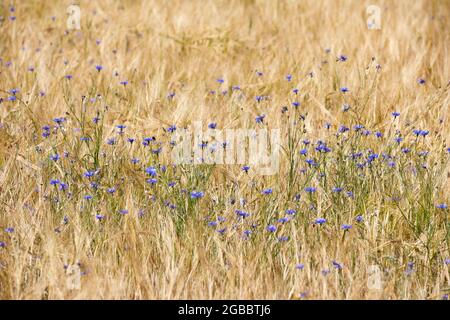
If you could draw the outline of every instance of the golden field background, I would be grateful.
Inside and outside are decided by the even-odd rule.
[[[247,178],[238,167],[217,167],[205,188],[206,196],[185,221],[181,234],[161,204],[153,204],[141,190],[132,169],[115,162],[104,170],[111,181],[124,177],[119,206],[136,213],[142,205],[147,209],[144,221],[129,213],[120,224],[106,224],[101,228],[94,221],[94,213],[107,211],[107,205],[100,205],[87,214],[93,222],[86,222],[79,213],[81,200],[68,202],[56,211],[48,199],[47,183],[56,174],[63,174],[64,168],[51,169],[46,161],[52,149],[61,152],[71,147],[75,163],[83,162],[87,150],[61,139],[52,144],[40,139],[40,128],[60,116],[72,117],[69,105],[78,110],[81,96],[94,97],[99,94],[104,98],[99,104],[108,106],[105,122],[104,140],[113,133],[117,124],[126,124],[127,132],[136,136],[165,135],[163,129],[170,125],[185,126],[195,120],[216,121],[221,128],[251,128],[256,116],[265,113],[269,128],[282,128],[286,125],[280,110],[294,87],[300,88],[301,113],[308,113],[304,125],[311,140],[327,139],[322,128],[326,120],[336,128],[342,123],[364,123],[367,127],[387,131],[392,121],[391,111],[401,112],[401,129],[422,128],[430,130],[433,136],[426,144],[438,163],[449,138],[450,30],[450,1],[388,1],[81,1],[81,29],[66,31],[68,1],[18,1],[14,3],[16,20],[10,21],[9,1],[2,1],[0,31],[0,96],[6,99],[11,88],[20,88],[20,102],[0,103],[0,228],[15,227],[12,234],[0,233],[0,240],[8,245],[0,251],[0,298],[5,299],[235,299],[381,299],[438,299],[450,289],[449,269],[441,260],[450,256],[446,225],[449,211],[432,215],[430,224],[436,231],[413,234],[397,209],[380,203],[384,193],[376,186],[357,207],[349,207],[348,218],[360,212],[367,217],[364,231],[354,229],[344,237],[338,226],[319,233],[306,227],[293,227],[288,231],[292,240],[284,246],[266,241],[262,234],[250,242],[243,242],[231,233],[223,237],[210,231],[202,219],[216,209],[209,199],[229,195],[231,183],[239,185],[237,195],[251,193],[252,184],[277,187],[277,193],[269,203],[254,204],[252,212],[277,211],[290,201],[283,176],[288,164],[283,160],[280,175]],[[449,182],[447,165],[433,172],[433,194],[443,202],[448,201]],[[367,288],[367,266],[378,264],[384,270],[383,289],[372,291]],[[240,85],[245,96],[210,97],[209,90],[220,90],[217,78],[225,79],[225,86]],[[75,265],[79,261],[84,271],[79,289],[68,289],[66,265]],[[368,30],[366,9],[371,3],[381,8],[381,30]],[[320,271],[335,260],[345,265],[342,271],[323,276]],[[54,231],[61,221],[61,209],[71,222],[59,232]],[[413,276],[405,276],[405,267],[413,259],[417,268]],[[255,95],[271,96],[269,102],[255,103]],[[327,210],[326,196],[319,196],[319,210]],[[345,101],[353,106],[347,114],[340,110]],[[351,89],[345,97],[337,91],[343,85]],[[341,53],[349,57],[345,64],[335,60]],[[305,263],[305,270],[295,270],[296,263]],[[98,63],[105,67],[100,73],[94,68]],[[418,86],[418,78],[426,79],[426,85]],[[286,74],[294,76],[292,82],[287,85]],[[177,93],[173,100],[166,99],[170,92]],[[125,87],[118,83],[126,80],[130,83]],[[107,156],[119,159],[119,152]],[[69,74],[74,77],[69,81],[63,78]],[[410,197],[417,193],[412,185]],[[265,73],[257,78],[256,70]],[[226,206],[220,210],[234,212]]]

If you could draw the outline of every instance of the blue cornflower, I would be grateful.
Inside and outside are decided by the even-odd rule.
[[[104,215],[98,214],[94,217],[96,217],[96,219],[100,221],[104,219]]]
[[[294,101],[296,102],[292,102],[292,106],[296,108],[300,106],[300,102]]]
[[[159,181],[155,178],[149,178],[151,179],[147,179],[146,182],[152,185],[154,185]]]
[[[100,72],[103,68],[104,67],[100,65],[96,65],[95,67],[98,72]]]
[[[66,191],[68,189],[68,185],[66,183],[60,182],[59,189],[62,191]]]
[[[401,144],[399,143],[404,140],[403,139],[402,137],[396,137],[395,136],[394,141],[398,143],[396,144]]]
[[[303,149],[299,151],[299,154],[302,155],[306,155],[307,153],[307,149]]]
[[[224,79],[222,78],[218,78],[216,81],[221,84],[223,84],[224,83]]]
[[[245,218],[249,216],[250,216],[250,214],[244,211],[240,210],[235,210],[235,213],[240,217]]]
[[[284,211],[286,212],[285,213],[289,215],[295,215],[297,211],[294,209],[288,209]]]
[[[248,173],[248,172],[250,168],[248,165],[246,165],[241,168],[241,169],[247,173]]]
[[[129,213],[129,211],[125,209],[121,209],[120,211],[119,209],[119,214],[124,215],[125,215]]]
[[[175,131],[176,131],[177,128],[176,125],[172,125],[168,127],[167,130],[168,132],[173,133]]]
[[[341,87],[340,90],[342,93],[345,93],[349,91],[350,90],[346,87]]]
[[[59,160],[60,158],[61,157],[57,154],[53,154],[51,155],[50,156],[50,160],[55,161],[55,162]]]
[[[149,175],[155,177],[153,176],[157,176],[157,169],[155,167],[151,166],[152,167],[147,167],[145,170],[145,172]]]
[[[280,218],[277,220],[278,222],[283,224],[288,222],[290,219],[289,217],[284,217]]]
[[[295,268],[298,270],[303,270],[304,268],[304,264],[300,263],[298,264],[297,264]]]
[[[341,55],[338,57],[338,61],[343,62],[347,61],[348,57],[345,55]]]
[[[88,201],[91,200],[92,200],[93,197],[90,195],[86,195],[85,194],[84,199]]]
[[[7,227],[6,229],[5,227],[5,232],[10,233],[12,233],[16,230],[15,229],[11,227]]]
[[[375,136],[378,138],[380,138],[384,135],[380,132],[378,130],[376,133],[375,131]]]
[[[107,144],[110,145],[115,145],[117,142],[118,141],[114,138],[108,138],[107,140]]]
[[[60,180],[56,179],[51,179],[50,181],[50,185],[59,185],[60,184]]]
[[[267,231],[271,232],[275,232],[277,229],[278,228],[274,225],[270,225],[266,227]]]
[[[341,125],[338,130],[339,133],[343,133],[350,130],[349,129],[349,128],[343,125]]]
[[[74,77],[70,74],[69,74],[64,77],[69,80],[70,80]]]
[[[6,247],[6,243],[2,241],[0,241],[0,248],[5,248]]]
[[[313,193],[316,192],[316,188],[314,187],[307,187],[306,186],[305,191],[309,193]]]
[[[263,123],[263,121],[265,117],[265,115],[263,114],[261,115],[260,115],[255,118],[257,124],[258,123]]]
[[[204,192],[200,191],[192,191],[190,195],[191,198],[194,199],[198,199],[203,197],[204,196]]]
[[[168,182],[168,186],[170,187],[174,187],[176,184],[176,182],[175,182],[171,181],[173,182]]]
[[[121,81],[120,84],[124,86],[125,86],[129,83],[128,82],[126,79],[125,81]]]
[[[364,219],[363,218],[361,215],[357,215],[359,216],[356,216],[355,220],[357,220],[355,221],[359,223],[363,222]]]
[[[209,223],[208,221],[208,226],[214,227],[217,226],[217,221],[210,221]]]
[[[298,94],[299,90],[300,89],[295,88],[291,91],[295,94]]]
[[[336,193],[340,193],[343,189],[344,188],[338,187],[334,187],[332,190],[332,192]]]
[[[315,219],[314,223],[320,225],[321,225],[327,222],[328,221],[324,218],[319,218]]]
[[[116,188],[114,187],[110,187],[112,188],[108,188],[107,191],[109,194],[114,194],[116,192]]]
[[[289,74],[287,76],[286,74],[286,79],[289,83],[292,79],[292,75],[290,74]]]
[[[89,178],[93,177],[96,173],[96,171],[86,171],[84,174],[85,177]]]
[[[341,230],[342,229],[345,231],[350,230],[352,227],[353,226],[348,224],[344,224],[341,226]]]
[[[394,119],[400,116],[400,112],[392,112],[392,117],[393,115]]]
[[[63,117],[57,117],[59,118],[54,118],[53,121],[59,125],[60,125],[66,121],[67,120]]]
[[[419,78],[417,81],[418,84],[423,85],[426,83],[426,80],[422,78]]]
[[[332,261],[333,266],[338,270],[342,270],[342,268],[343,268],[341,264],[335,261]]]
[[[436,208],[441,209],[447,209],[448,207],[448,205],[444,203],[440,203],[442,204],[438,204],[437,203]]]
[[[119,129],[120,132],[124,132],[122,131],[128,126],[122,125],[116,125],[116,128]]]
[[[208,128],[212,129],[216,129],[217,125],[217,123],[213,123],[215,122],[211,123],[208,125]]]
[[[272,194],[273,190],[270,188],[266,188],[268,189],[265,189],[261,192],[266,195]]]

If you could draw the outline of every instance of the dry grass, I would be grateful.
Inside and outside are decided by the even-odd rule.
[[[450,257],[448,209],[436,209],[436,204],[449,203],[448,155],[446,144],[449,138],[450,24],[450,1],[390,1],[81,1],[81,30],[66,31],[68,1],[27,1],[18,1],[12,14],[7,0],[0,8],[0,98],[0,243],[0,299],[79,299],[106,298],[159,299],[201,298],[332,299],[439,299],[450,290],[449,266],[444,261]],[[168,155],[170,134],[162,130],[170,125],[186,126],[195,120],[218,123],[218,128],[255,128],[255,116],[265,114],[264,126],[283,129],[283,152],[279,174],[269,177],[243,173],[240,166],[207,165],[171,167]],[[303,173],[299,170],[309,167],[298,153],[304,138],[314,143],[319,139],[326,140],[334,151],[317,159],[322,164]],[[359,170],[347,155],[370,148],[381,154],[373,166]],[[365,9],[370,3],[379,5],[382,15],[382,30],[367,30]],[[169,168],[154,188],[145,183],[145,167],[165,163]],[[368,266],[377,265],[382,269],[383,290],[368,290]],[[164,148],[159,158],[141,144],[143,137],[156,136]],[[81,289],[72,289],[67,285],[68,271],[79,263],[81,267]],[[364,137],[352,128],[360,122],[372,132],[382,131],[384,138]],[[252,214],[246,221],[235,218],[241,197],[248,201],[244,209]],[[284,225],[275,222],[289,207],[298,210],[294,218]],[[204,190],[205,198],[193,200],[181,190]],[[56,178],[70,185],[65,193],[48,182]],[[250,222],[259,224],[247,241],[242,236]],[[411,130],[419,128],[431,131],[426,138],[415,138]],[[397,165],[391,169],[382,158],[382,152],[393,156]],[[55,117],[67,117],[63,128],[53,131]],[[206,223],[220,216],[228,218],[215,229]],[[352,129],[344,135],[333,135],[342,123]],[[83,173],[98,169],[100,173],[90,181]],[[265,230],[269,222],[278,225],[276,235]],[[317,186],[317,192],[309,196],[303,191],[306,186]],[[44,124],[52,126],[50,137],[42,138]],[[17,101],[9,101],[11,88],[18,88]],[[117,135],[117,124],[126,124],[125,135]],[[315,217],[328,218],[323,226],[313,224]],[[119,140],[114,147],[105,143],[112,135]],[[256,95],[270,96],[269,100],[256,103]],[[131,147],[124,138],[132,136],[138,139]],[[261,195],[262,188],[273,188],[272,195]],[[340,229],[343,222],[354,226],[347,232]],[[344,188],[341,196],[331,190],[338,185]],[[112,196],[105,191],[114,185],[118,191]],[[341,111],[343,102],[352,105],[348,112]],[[405,138],[400,145],[393,142],[395,135]],[[62,158],[55,162],[48,159],[55,152]],[[335,60],[341,53],[349,57],[345,62]],[[130,164],[131,157],[141,158],[141,164]],[[102,125],[91,122],[99,112]],[[179,182],[173,189],[165,185],[171,180]],[[276,236],[290,236],[287,242],[279,242]],[[88,184],[94,180],[100,185],[96,191]],[[416,152],[428,150],[429,157],[418,156]],[[80,142],[81,136],[91,136],[91,142]],[[302,102],[298,110],[291,106],[292,101]],[[390,115],[395,110],[402,114],[396,120]],[[348,87],[351,91],[342,95],[339,87]],[[400,152],[405,146],[412,150],[408,155]],[[165,200],[177,205],[175,210],[166,205]],[[332,126],[330,130],[322,128],[327,120]],[[242,91],[231,91],[233,85],[241,86]],[[94,197],[90,202],[83,198],[88,193]],[[424,85],[417,84],[419,77],[427,80]],[[285,104],[290,109],[285,114],[280,111]],[[173,99],[166,98],[171,91],[177,93]],[[106,216],[101,222],[94,217],[99,214]],[[304,270],[295,269],[298,263],[304,264]],[[99,64],[105,68],[99,72],[94,67]],[[226,225],[224,234],[215,231]],[[343,265],[340,271],[331,261]],[[354,222],[359,214],[365,221]],[[300,88],[297,97],[291,89]],[[215,80],[226,79],[222,86]],[[344,194],[352,190],[354,198]],[[127,215],[117,213],[127,208]],[[288,83],[286,74],[294,76]]]

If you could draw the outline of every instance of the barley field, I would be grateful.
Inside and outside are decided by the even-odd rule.
[[[450,292],[450,172],[450,0],[361,0],[264,0],[78,1],[0,1],[0,299],[447,299]],[[263,171],[264,163],[257,163],[250,141],[267,136],[264,149],[275,166]],[[182,140],[193,145],[188,157],[173,158]],[[227,140],[226,132],[251,132],[240,142]],[[187,135],[196,125],[205,135]],[[236,157],[220,161],[234,152]]]

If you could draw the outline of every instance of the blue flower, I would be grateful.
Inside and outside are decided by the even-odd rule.
[[[278,222],[283,224],[288,222],[290,219],[289,217],[284,217],[280,218],[277,220]]]
[[[363,218],[361,215],[357,215],[359,216],[356,216],[355,220],[359,223],[363,222],[364,219]]]
[[[247,173],[248,173],[248,172],[250,168],[248,165],[246,165],[241,168],[241,169]]]
[[[277,229],[278,228],[274,225],[270,225],[266,227],[267,231],[271,232],[275,232]]]
[[[217,226],[217,221],[210,221],[209,223],[208,221],[208,226],[214,227]]]
[[[50,181],[50,185],[56,185],[60,184],[60,180],[55,179],[51,179]]]
[[[298,270],[303,270],[304,268],[304,264],[300,263],[298,264],[297,264],[295,268]]]
[[[85,177],[89,178],[93,177],[96,173],[96,171],[86,171],[84,174]]]
[[[100,72],[103,68],[104,67],[100,65],[96,65],[95,67],[98,72]]]
[[[240,210],[235,210],[235,213],[240,217],[245,218],[249,216],[250,216],[250,214],[244,211]]]
[[[314,223],[317,224],[321,225],[327,222],[328,221],[324,218],[319,218],[315,219]]]
[[[265,115],[263,114],[261,115],[260,115],[255,118],[257,124],[258,123],[263,123],[263,121],[265,117]]]
[[[168,132],[173,133],[175,131],[176,131],[177,128],[176,125],[172,125],[168,127],[167,130]]]
[[[154,185],[159,181],[155,178],[149,178],[151,179],[147,179],[146,182],[152,185]]]
[[[420,77],[417,81],[418,84],[423,85],[426,83],[426,80],[421,78]]]
[[[400,116],[400,112],[392,112],[392,117],[393,115],[394,119]]]
[[[5,227],[5,232],[10,233],[12,233],[16,230],[15,229],[11,227],[7,227],[6,229]]]
[[[292,102],[292,105],[297,108],[298,107],[300,106],[300,102],[294,101],[296,102]]]
[[[96,217],[96,219],[100,221],[104,219],[104,215],[98,214],[94,217]]]
[[[287,76],[286,74],[286,79],[289,83],[292,79],[292,75],[290,74],[289,74]]]
[[[286,214],[291,215],[295,215],[297,211],[294,209],[287,209],[285,212]]]
[[[444,203],[440,203],[442,204],[438,204],[437,203],[436,208],[441,209],[447,209],[448,207],[448,205]]]
[[[342,268],[343,268],[341,264],[335,261],[332,261],[333,266],[338,270],[342,270]]]
[[[204,192],[200,191],[192,191],[190,195],[191,198],[194,199],[198,199],[203,197],[204,196]]]
[[[116,188],[114,187],[110,188],[107,189],[107,193],[112,194],[114,194],[116,192]]]
[[[208,128],[212,129],[216,129],[217,125],[217,123],[213,123],[215,122],[211,123],[208,125]]]
[[[59,160],[60,158],[61,157],[57,154],[52,154],[54,155],[50,155],[50,160],[55,161],[55,162]]]
[[[268,189],[265,189],[261,192],[266,195],[272,194],[273,190],[270,188],[266,188]]]
[[[307,187],[306,186],[305,191],[309,193],[313,193],[316,192],[316,188],[314,187]]]
[[[342,93],[345,93],[349,91],[350,90],[346,87],[341,87],[340,90]]]
[[[145,172],[149,175],[153,177],[157,176],[157,169],[155,167],[151,166],[152,167],[147,167],[145,170]]]
[[[346,231],[352,228],[352,225],[347,224],[344,224],[341,226],[341,230],[342,228],[345,232]]]
[[[341,55],[338,57],[338,61],[343,62],[347,61],[347,59],[348,59],[346,55]]]
[[[299,151],[299,154],[302,155],[306,155],[307,153],[307,149],[303,149]]]
[[[125,209],[121,209],[120,211],[119,209],[119,214],[124,215],[125,215],[129,213],[129,211]]]

